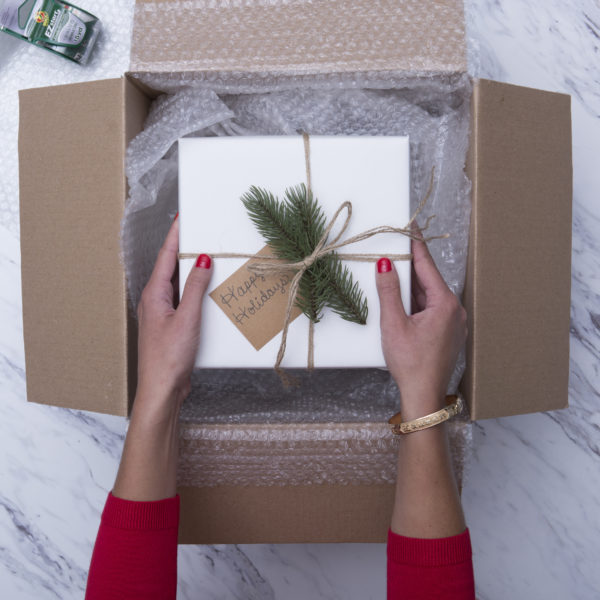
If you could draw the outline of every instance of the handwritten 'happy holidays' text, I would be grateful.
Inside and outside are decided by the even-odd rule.
[[[220,295],[221,303],[230,309],[233,317],[239,325],[243,325],[255,315],[273,298],[280,294],[285,296],[292,276],[285,273],[280,276],[278,281],[269,287],[261,286],[266,280],[264,276],[251,273],[248,279],[244,280],[242,284],[238,285],[228,285]]]

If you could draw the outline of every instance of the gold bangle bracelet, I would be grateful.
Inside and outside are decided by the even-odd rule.
[[[429,428],[444,422],[462,411],[463,405],[462,399],[458,396],[454,395],[448,395],[446,399],[447,406],[438,411],[422,417],[406,422],[402,422],[401,412],[397,413],[387,421],[391,426],[392,433],[397,435],[406,434]]]

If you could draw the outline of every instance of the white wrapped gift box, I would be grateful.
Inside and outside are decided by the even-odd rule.
[[[306,163],[303,137],[297,136],[187,138],[179,140],[179,193],[180,253],[256,253],[265,246],[265,242],[250,219],[240,198],[253,185],[267,189],[281,199],[286,188],[306,182]],[[410,219],[409,192],[409,142],[407,137],[341,136],[310,136],[310,159],[312,190],[329,221],[344,200],[352,203],[352,217],[343,239],[380,225],[404,227]],[[315,367],[385,367],[380,341],[379,306],[376,289],[374,263],[347,261],[348,266],[367,297],[369,313],[366,326],[346,322],[329,309],[325,310],[323,318],[315,327]],[[195,364],[203,368],[270,368],[274,364],[281,338],[280,333],[257,351],[207,293],[204,301],[200,350]],[[410,240],[404,235],[385,233],[343,248],[342,252],[384,255],[410,253]],[[301,314],[290,326],[283,367],[307,367],[308,318]],[[245,263],[246,259],[217,257],[213,262],[213,273],[209,293]],[[397,260],[404,306],[410,310],[410,262]],[[195,261],[187,258],[180,261],[180,292]],[[331,232],[333,237],[344,222],[344,212]]]

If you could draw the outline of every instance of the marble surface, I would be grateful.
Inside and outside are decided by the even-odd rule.
[[[473,62],[472,71],[497,80],[569,93],[573,96],[574,200],[570,408],[564,411],[479,422],[474,427],[475,450],[463,500],[473,539],[477,588],[480,600],[513,599],[590,599],[600,597],[600,571],[596,566],[600,541],[600,294],[600,170],[597,165],[600,154],[600,7],[597,0],[483,0],[470,3],[469,28],[479,59]],[[18,217],[17,126],[17,90],[25,87],[120,75],[127,68],[131,2],[86,0],[86,7],[103,18],[106,32],[96,58],[85,71],[4,36],[0,43],[0,309],[2,332],[0,339],[0,594],[7,599],[83,598],[88,564],[104,499],[113,482],[126,429],[125,419],[26,404],[21,314]],[[182,547],[179,554],[179,598],[300,599],[381,599],[385,597],[385,547],[381,545],[258,545],[246,546]]]

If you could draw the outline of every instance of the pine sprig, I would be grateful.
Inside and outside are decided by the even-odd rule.
[[[303,183],[298,186],[286,189],[284,193],[289,223],[297,244],[302,248],[302,255],[296,260],[301,260],[312,253],[323,235],[325,230],[325,215],[310,191],[309,192]],[[319,276],[320,268],[314,263],[304,274],[300,282],[298,295],[296,299],[296,306],[315,323],[320,321],[329,295],[318,282],[324,278]]]
[[[280,202],[269,192],[253,185],[242,197],[242,201],[249,214],[250,218],[277,256],[287,261],[298,262],[313,251],[316,243],[311,248],[310,241],[317,235],[317,242],[323,234],[324,226],[320,229],[319,222],[324,223],[324,214],[320,217],[315,211],[316,202],[302,207],[301,197],[306,198],[306,189],[286,189],[286,202]],[[325,299],[316,297],[314,292],[317,288],[313,267],[305,272],[300,282],[296,304],[305,315],[315,323],[320,321],[325,305]],[[315,228],[307,233],[299,224],[302,220],[315,216]]]
[[[293,262],[298,262],[313,252],[325,231],[325,216],[317,201],[303,183],[285,190],[285,202],[280,202],[269,192],[254,185],[241,197],[252,221],[278,257]],[[300,281],[296,304],[305,315],[316,323],[321,319],[324,308],[328,306],[343,319],[360,324],[365,324],[368,312],[367,302],[357,282],[353,281],[352,274],[335,253],[320,258],[305,271]]]
[[[367,300],[363,297],[363,293],[358,284],[358,282],[354,282],[350,271],[335,254],[332,254],[322,260],[328,260],[328,272],[330,293],[327,304],[333,311],[344,319],[348,321],[363,325],[366,324],[368,312]]]
[[[284,259],[294,261],[301,260],[303,250],[296,240],[296,235],[292,228],[292,224],[289,217],[287,205],[278,201],[270,192],[256,186],[252,186],[242,197],[242,201],[252,221],[256,226],[258,230],[278,256]]]
[[[298,294],[296,297],[295,305],[314,323],[318,323],[321,319],[323,315],[323,311],[326,305],[327,295],[319,292],[319,281],[315,273],[313,265],[304,273],[299,283]]]
[[[312,253],[325,231],[325,215],[310,191],[309,192],[303,183],[298,186],[286,189],[284,194],[286,199],[285,203],[290,217],[290,224],[293,228],[296,239],[306,256]]]

